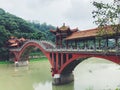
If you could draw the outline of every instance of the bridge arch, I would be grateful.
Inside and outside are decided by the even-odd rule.
[[[41,50],[44,55],[49,59],[50,58],[49,53],[43,48],[42,44],[41,44],[38,42],[33,41],[29,41],[23,44],[25,45],[22,46],[17,50],[12,49],[14,50],[10,52],[13,53],[14,53],[15,57],[15,61],[19,61],[21,57],[21,56],[25,51],[27,48],[37,47],[37,48]],[[49,60],[49,61],[50,61],[51,60]],[[50,63],[51,65],[51,62]]]
[[[72,72],[78,64],[87,59],[92,57],[104,59],[115,63],[118,64],[120,64],[120,62],[119,57],[115,56],[117,57],[113,56],[107,56],[103,55],[103,56],[98,55],[94,56],[86,55],[79,55],[77,58],[77,55],[75,56],[65,63],[59,71],[60,74],[63,74],[72,73]]]
[[[34,42],[28,42],[30,43],[26,43],[20,51],[19,55],[18,56],[19,59],[20,57],[25,50],[29,47],[37,47],[38,48],[46,55],[45,51],[38,43]]]

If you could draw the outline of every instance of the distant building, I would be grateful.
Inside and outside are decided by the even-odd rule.
[[[9,40],[8,41],[8,46],[11,47],[18,47],[22,45],[26,40],[26,39],[22,37],[23,38],[18,39],[17,37],[11,36]]]

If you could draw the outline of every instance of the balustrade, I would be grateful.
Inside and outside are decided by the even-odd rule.
[[[119,46],[118,48],[114,47],[113,49],[113,47],[109,47],[108,49],[108,47],[96,48],[97,47],[89,48],[90,47],[82,48],[78,48],[80,47],[75,48],[71,46],[70,48],[66,47],[68,48],[64,47],[65,48],[61,47],[63,48],[58,48],[50,41],[51,42],[43,40],[39,40],[29,39],[31,40],[27,40],[21,47],[11,48],[10,51],[19,51],[27,44],[33,42],[31,43],[36,43],[40,45],[45,51],[52,52],[79,52],[77,53],[82,52],[94,53],[98,52],[96,53],[100,52],[98,53],[104,53],[105,54],[109,52],[114,53],[112,52],[117,53],[119,53],[120,51]]]

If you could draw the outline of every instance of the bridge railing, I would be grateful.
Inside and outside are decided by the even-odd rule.
[[[47,50],[49,47],[46,47],[45,43],[46,44],[53,48],[55,48],[55,46],[52,42],[44,40],[38,40],[30,39],[25,42],[24,43],[22,46],[18,47],[10,48],[10,51],[19,51],[27,44],[31,42],[37,43],[38,44],[45,50]]]
[[[45,40],[41,40],[41,41],[49,44],[55,48],[57,46],[51,41]]]
[[[94,53],[101,53],[105,54],[110,53],[114,53],[119,54],[120,52],[120,48],[85,48],[87,47],[83,48],[78,48],[80,47],[75,48],[71,47],[67,48],[66,47],[60,48],[58,48],[55,46],[56,45],[51,42],[46,40],[39,40],[29,39],[31,40],[27,40],[21,47],[18,47],[10,49],[10,51],[20,51],[27,43],[34,42],[40,45],[45,51],[52,52],[74,52],[81,53],[79,52],[85,53],[83,52],[87,53],[85,52]]]
[[[104,54],[113,53],[119,54],[120,53],[120,49],[108,48],[110,49],[101,48],[103,49],[97,48],[98,49],[91,48],[93,49],[87,48],[82,48],[84,49],[80,48],[71,48],[73,47],[69,48],[64,48],[66,47],[62,48],[47,48],[46,50],[50,52],[79,52],[77,53],[83,52],[81,53],[85,52],[86,54],[86,52],[93,53],[100,53]]]

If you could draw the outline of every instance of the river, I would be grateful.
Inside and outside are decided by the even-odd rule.
[[[74,82],[64,85],[56,86],[52,85],[50,67],[48,60],[32,62],[27,66],[23,67],[14,67],[14,65],[10,64],[1,64],[0,67],[0,90],[120,90],[120,66],[116,64],[106,60],[94,58],[91,58],[84,61],[77,66],[73,72],[74,74]]]

